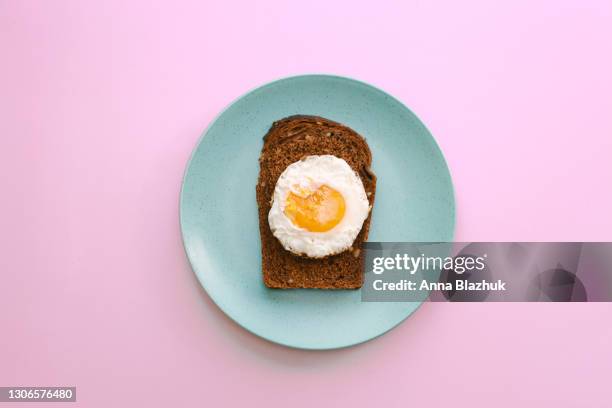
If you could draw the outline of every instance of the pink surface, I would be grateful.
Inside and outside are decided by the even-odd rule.
[[[68,407],[144,406],[148,407],[246,405],[313,407],[334,403],[346,406],[497,406],[609,407],[612,348],[611,304],[426,304],[409,320],[382,338],[358,347],[332,352],[303,352],[276,346],[249,334],[227,319],[201,290],[183,253],[178,222],[178,196],[185,163],[202,130],[226,104],[253,87],[283,76],[316,71],[360,78],[389,91],[410,106],[431,129],[448,160],[457,190],[457,240],[612,240],[612,3],[607,1],[477,2],[382,1],[346,4],[311,1],[298,5],[280,1],[261,4],[222,2],[165,2],[3,1],[0,5],[0,186],[1,190],[0,385],[77,385],[79,402]]]

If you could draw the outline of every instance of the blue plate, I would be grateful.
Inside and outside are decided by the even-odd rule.
[[[319,115],[347,125],[366,137],[373,154],[373,169],[378,177],[376,201],[373,212],[369,241],[451,241],[454,229],[454,194],[449,170],[435,141],[420,120],[400,102],[377,88],[352,79],[325,75],[305,75],[278,80],[251,91],[233,103],[208,127],[192,155],[184,177],[180,205],[180,220],[186,253],[201,284],[216,304],[230,317],[247,330],[268,340],[291,347],[307,349],[330,349],[350,346],[375,338],[399,324],[416,310],[421,303],[361,303],[361,291],[275,290],[266,288],[262,281],[260,243],[255,192],[262,138],[274,121],[295,114]]]

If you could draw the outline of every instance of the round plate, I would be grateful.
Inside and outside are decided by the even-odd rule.
[[[276,343],[303,349],[333,349],[357,344],[381,335],[401,322],[416,310],[421,303],[362,303],[360,290],[276,290],[266,288],[262,280],[260,242],[255,191],[259,168],[258,159],[263,143],[262,138],[275,120],[296,114],[318,115],[347,125],[367,138],[373,157],[372,167],[378,178],[369,241],[451,241],[454,229],[454,197],[451,179],[445,160],[430,133],[413,113],[393,97],[370,85],[347,78],[324,75],[305,75],[278,80],[251,91],[230,105],[205,131],[188,164],[181,193],[180,218],[184,244],[191,264],[201,284],[216,304],[230,317],[247,330]]]

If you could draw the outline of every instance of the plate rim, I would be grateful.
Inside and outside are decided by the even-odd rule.
[[[325,78],[355,83],[382,94],[396,103],[410,114],[425,130],[433,143],[437,153],[441,157],[449,177],[452,202],[452,224],[450,236],[450,241],[454,240],[456,225],[456,194],[451,170],[443,153],[437,141],[429,129],[414,112],[399,99],[385,91],[367,82],[350,77],[341,75],[321,73],[304,74],[285,76],[254,87],[235,98],[222,109],[209,123],[198,138],[187,160],[181,180],[181,187],[179,195],[179,220],[183,250],[189,262],[190,268],[207,295],[215,305],[229,319],[243,329],[252,334],[271,343],[298,350],[320,351],[327,350],[337,350],[351,347],[366,343],[376,339],[396,328],[419,310],[425,301],[405,303],[417,303],[416,307],[409,313],[395,324],[375,336],[341,345],[332,347],[300,346],[271,338],[244,325],[225,310],[210,292],[206,285],[204,280],[197,271],[185,241],[184,211],[183,209],[185,197],[185,182],[195,156],[209,131],[222,116],[235,104],[247,96],[282,82],[308,78]]]

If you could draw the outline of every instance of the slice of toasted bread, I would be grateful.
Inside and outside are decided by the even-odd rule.
[[[343,125],[321,117],[301,115],[296,115],[274,122],[264,139],[264,143],[260,157],[260,170],[256,192],[258,206],[262,253],[262,266],[264,283],[271,288],[357,289],[363,285],[364,253],[361,249],[361,244],[367,239],[372,211],[366,220],[351,249],[339,254],[320,259],[314,259],[297,256],[286,250],[271,232],[268,222],[268,215],[276,183],[282,172],[291,164],[308,155],[333,155],[345,160],[361,178],[371,206],[373,205],[375,196],[376,178],[370,168],[372,159],[370,150],[364,138],[353,130]]]

